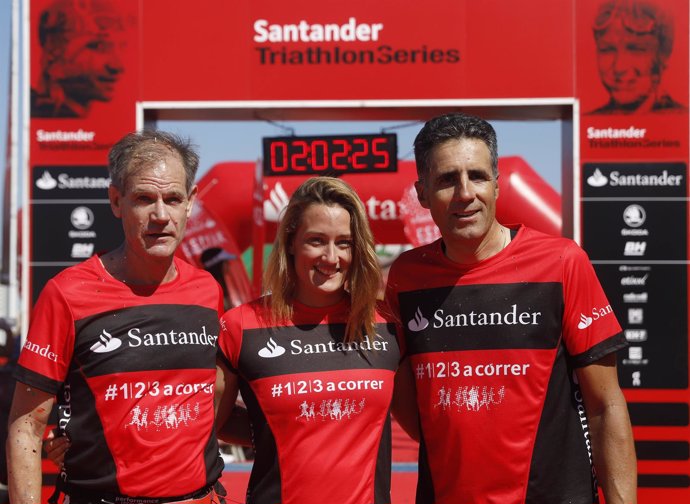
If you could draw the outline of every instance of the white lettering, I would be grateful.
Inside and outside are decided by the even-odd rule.
[[[140,328],[133,328],[129,330],[127,334],[130,338],[129,347],[150,346],[198,345],[207,346],[215,346],[218,336],[206,333],[206,327],[203,325],[200,332],[178,332],[171,330],[168,332],[148,333],[142,334]]]
[[[71,386],[65,383],[63,391],[63,404],[60,404],[58,408],[58,427],[61,433],[65,435],[67,426],[71,418]]]
[[[291,340],[290,345],[292,349],[291,355],[308,354],[316,354],[336,352],[376,351],[388,351],[389,342],[384,340],[380,335],[376,337],[380,339],[371,339],[367,336],[360,342],[355,341],[347,342],[339,342],[329,341],[325,343],[303,344],[300,339]]]
[[[292,352],[293,355],[298,355],[302,353],[303,351],[300,345],[301,344],[301,340],[292,340],[291,342],[291,346],[294,350]]]
[[[612,309],[610,305],[608,305],[602,308],[592,308],[591,312],[592,314],[592,319],[595,320],[595,321],[604,316],[612,313]]]
[[[95,132],[91,131],[85,131],[82,129],[75,131],[67,131],[61,130],[47,131],[39,128],[36,133],[36,138],[38,142],[90,142],[94,140],[95,136]]]
[[[254,22],[254,42],[260,43],[305,42],[309,43],[318,42],[363,42],[378,41],[384,27],[383,23],[358,23],[355,17],[350,17],[347,22],[341,25],[333,23],[329,24],[311,23],[301,19],[298,24],[271,24],[265,19],[259,19]]]
[[[371,196],[365,203],[367,210],[368,217],[372,220],[397,220],[399,212],[398,211],[397,203],[392,200],[378,200],[375,196]]]
[[[470,366],[465,366],[464,369],[463,376],[474,376],[506,376],[510,375],[517,376],[527,376],[527,370],[530,366],[530,364],[496,364],[490,363],[488,364],[478,364],[473,368]]]
[[[107,189],[110,184],[110,178],[106,177],[70,177],[68,174],[62,173],[58,175],[58,188],[63,189]]]
[[[597,139],[604,138],[608,139],[627,138],[644,138],[646,134],[646,129],[641,129],[631,126],[628,128],[614,128],[610,127],[601,129],[590,127],[587,130],[587,139]]]
[[[648,274],[641,277],[631,276],[621,277],[621,286],[645,286],[647,278],[648,278]]]
[[[541,312],[535,312],[525,311],[518,313],[516,304],[513,304],[510,310],[504,313],[498,312],[487,313],[470,311],[469,313],[462,313],[445,315],[444,309],[437,309],[433,315],[434,321],[433,328],[450,327],[485,326],[508,325],[538,325]]]
[[[341,391],[364,390],[383,390],[383,380],[344,380],[336,383],[331,382],[327,383],[327,390],[331,391],[336,389]]]
[[[55,362],[59,361],[58,360],[58,355],[54,352],[50,351],[50,343],[44,347],[42,347],[36,343],[32,343],[27,340],[24,346],[24,349]]]
[[[577,410],[582,429],[589,460],[592,475],[594,479],[594,489],[597,485],[596,480],[596,475],[593,462],[591,444],[589,436],[589,429],[588,422],[581,394],[579,389],[576,389],[573,396],[577,405]]]
[[[609,177],[611,186],[681,186],[683,175],[669,175],[668,170],[664,170],[659,174],[629,174],[623,175],[617,171],[612,171]]]

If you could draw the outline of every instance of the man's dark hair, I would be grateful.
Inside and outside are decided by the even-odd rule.
[[[199,157],[190,140],[171,133],[152,129],[148,129],[138,132],[129,133],[125,136],[112,147],[108,156],[108,169],[112,184],[121,192],[125,191],[127,177],[135,170],[144,164],[160,160],[171,153],[179,158],[184,168],[186,177],[186,189],[189,194],[194,182],[199,163]]]
[[[498,165],[497,140],[494,128],[486,121],[478,117],[461,113],[451,113],[435,117],[427,121],[416,137],[414,143],[414,149],[418,178],[422,181],[430,171],[430,159],[433,148],[450,140],[469,139],[475,139],[483,141],[489,150],[494,178],[498,178]]]

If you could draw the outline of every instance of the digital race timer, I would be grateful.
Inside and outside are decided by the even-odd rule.
[[[321,136],[307,137],[296,136],[286,137],[272,137],[263,139],[263,166],[265,175],[308,175],[354,173],[380,173],[397,171],[397,134],[365,134],[358,135]]]

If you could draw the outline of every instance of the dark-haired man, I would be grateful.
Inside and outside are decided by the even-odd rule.
[[[608,503],[626,504],[635,503],[636,470],[634,448],[626,403],[617,381],[615,351],[626,345],[622,332],[584,251],[570,240],[546,235],[522,225],[510,229],[495,219],[498,184],[497,145],[495,132],[487,121],[463,114],[449,114],[429,120],[415,139],[415,152],[419,181],[415,183],[420,203],[428,209],[441,234],[440,240],[404,253],[391,265],[386,296],[399,319],[407,351],[396,384],[396,401],[408,407],[416,400],[419,424],[412,414],[400,416],[401,425],[420,438],[418,504],[559,503],[591,504],[597,500],[597,477]]]

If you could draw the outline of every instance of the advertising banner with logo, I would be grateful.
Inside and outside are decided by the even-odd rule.
[[[162,0],[146,0],[142,5],[143,68],[142,93],[143,100],[204,101],[213,100],[340,99],[561,97],[573,95],[573,0],[531,0],[529,4],[505,0],[487,2],[440,0],[430,4],[409,0],[353,0],[343,3],[308,0],[250,2]],[[171,78],[169,73],[181,63],[184,69]]]
[[[281,100],[356,100],[362,108],[341,109],[343,119],[368,119],[367,100],[475,100],[476,107],[500,106],[494,117],[520,120],[531,99],[573,104],[572,124],[565,104],[552,117],[578,129],[576,140],[564,133],[564,165],[571,157],[576,163],[572,214],[575,234],[589,254],[631,346],[618,356],[619,377],[629,403],[639,457],[640,503],[687,502],[690,495],[690,418],[688,330],[688,274],[689,38],[687,0],[494,0],[486,1],[440,0],[431,4],[410,0],[329,2],[310,0],[252,2],[217,0],[30,0],[28,17],[30,92],[28,191],[30,285],[24,289],[34,300],[47,279],[63,268],[118,243],[123,238],[107,202],[106,152],[119,137],[155,116],[154,106],[222,106],[225,101],[250,109],[256,104],[272,108],[279,119]],[[202,243],[222,250],[237,242],[217,257],[240,267],[237,257],[251,244],[252,223],[265,223],[265,241],[272,240],[280,211],[303,177],[277,174],[295,160],[294,139],[278,138],[272,151],[273,175],[263,179],[263,217],[251,214],[256,165],[252,162],[218,164],[199,181],[205,211],[181,251],[203,264]],[[361,195],[378,242],[386,244],[421,244],[439,236],[427,213],[415,202],[413,162],[387,164],[389,172],[344,174]],[[519,157],[501,157],[501,196],[496,212],[502,222],[516,222],[512,209],[530,213],[548,233],[561,230],[560,197],[542,186]],[[335,149],[339,142],[374,141],[367,136],[356,139],[301,139],[317,149]],[[222,234],[203,227],[209,215],[218,220]],[[330,161],[336,169],[346,158],[332,150]],[[307,169],[319,171],[325,162],[321,157]],[[319,119],[318,114],[304,109],[304,119]],[[247,296],[245,277],[236,297]],[[228,186],[238,197],[227,197]],[[514,113],[508,103],[521,105]],[[391,108],[390,114],[410,112]],[[572,194],[563,194],[569,207]]]
[[[690,430],[688,398],[688,171],[688,0],[607,1],[587,0],[577,4],[577,95],[580,99],[581,191],[580,205],[574,210],[581,214],[581,237],[621,324],[630,347],[618,353],[619,380],[629,402],[639,464],[640,502],[686,502],[690,493]]]
[[[42,288],[48,280],[66,266],[82,261],[97,252],[110,250],[118,246],[123,240],[122,226],[112,213],[106,191],[110,181],[106,166],[33,166],[31,181],[31,234],[32,280],[31,303],[35,302]]]
[[[29,33],[30,103],[29,118],[30,178],[30,289],[32,303],[47,280],[63,268],[89,257],[95,252],[119,244],[122,238],[121,227],[110,211],[107,194],[109,179],[105,165],[109,148],[123,135],[136,127],[135,106],[138,81],[138,0],[95,0],[87,2],[72,0],[30,0],[29,5]]]
[[[613,1],[609,0],[586,0],[577,3],[577,94],[581,107],[581,156],[583,160],[614,160],[627,159],[674,160],[688,158],[688,2],[684,0]]]

